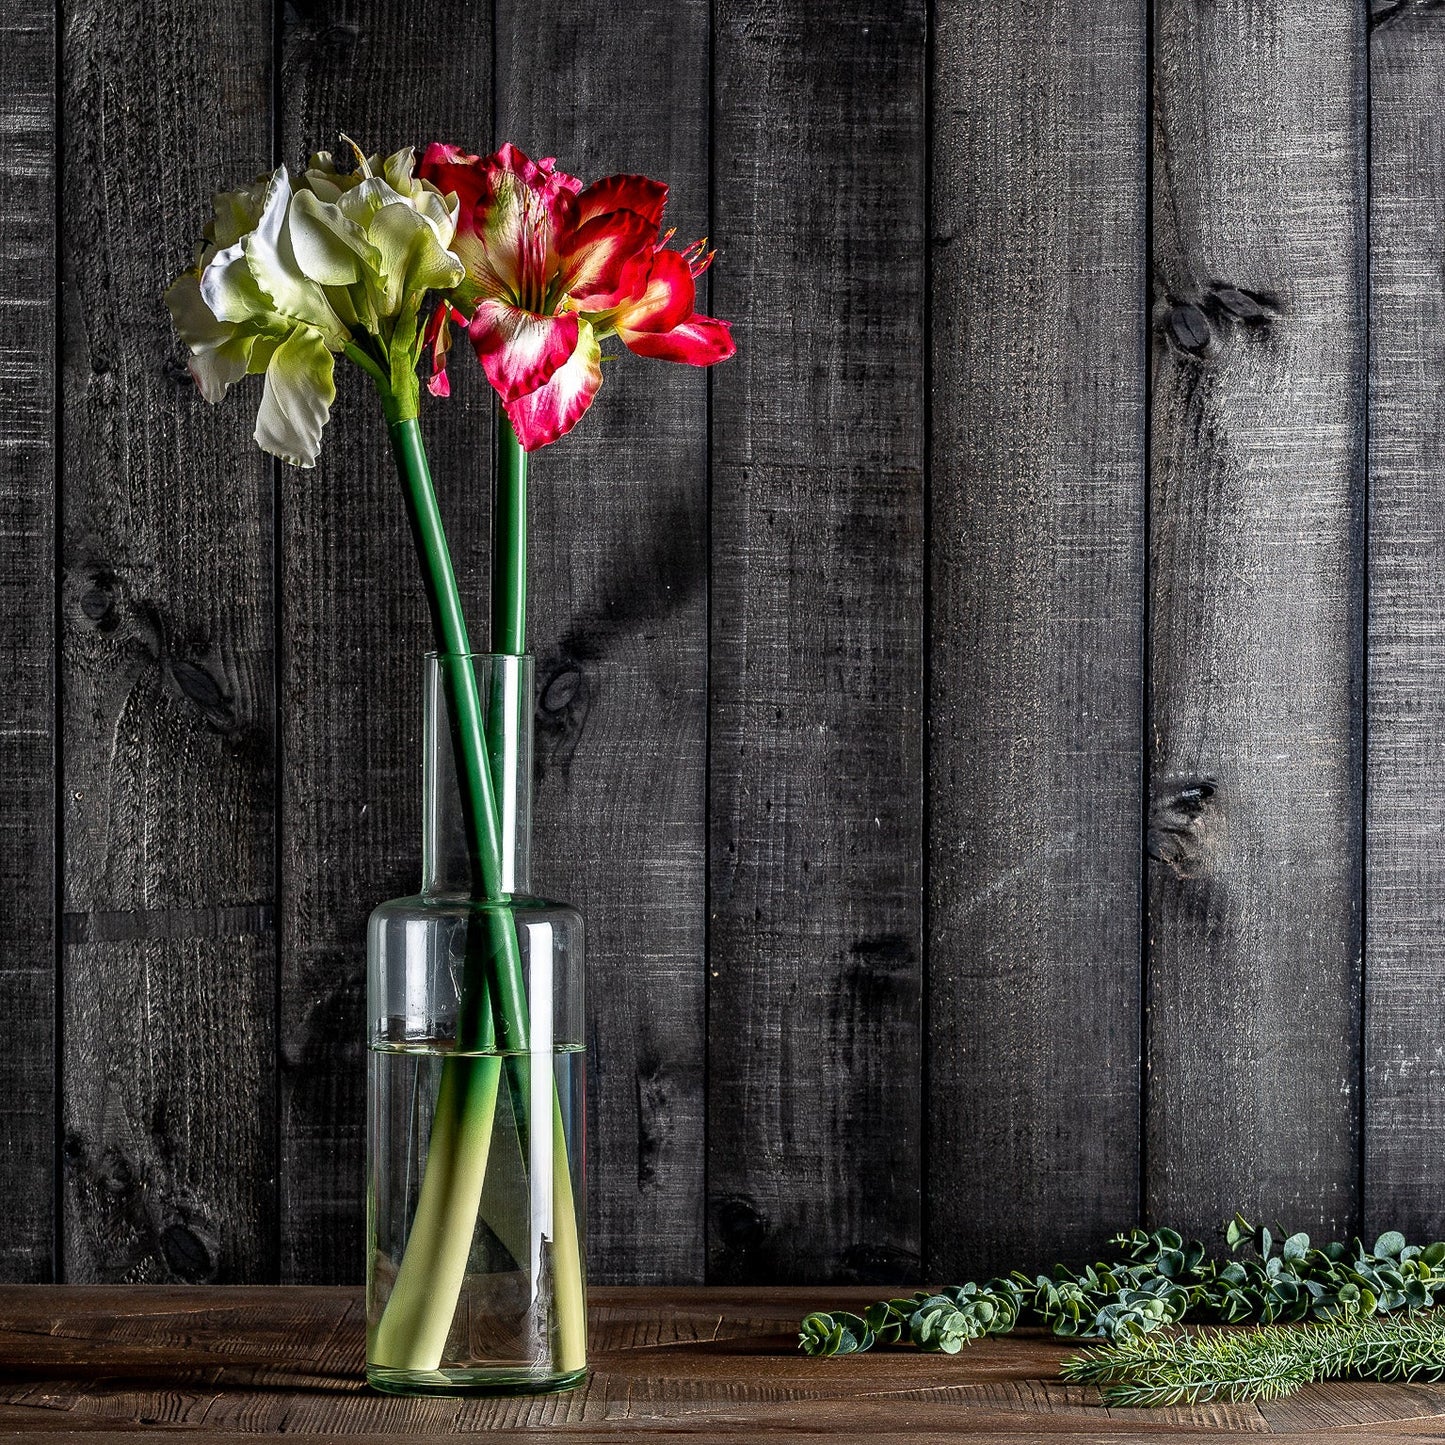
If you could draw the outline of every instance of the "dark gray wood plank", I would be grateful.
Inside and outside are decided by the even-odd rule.
[[[924,159],[925,15],[922,0],[837,6],[820,0],[723,0],[715,7],[714,240],[724,249],[711,288],[716,313],[734,322],[740,356],[714,373],[710,713],[709,1273],[718,1282],[915,1276],[920,1266],[922,772]]]
[[[704,1267],[705,886],[707,379],[700,371],[632,357],[614,341],[600,398],[576,430],[532,459],[530,644],[537,656],[540,703],[534,872],[537,888],[580,906],[587,924],[591,1048],[589,1274],[596,1280],[636,1283],[701,1280]],[[647,0],[623,9],[503,0],[497,6],[497,134],[534,155],[556,154],[562,168],[589,180],[614,172],[641,172],[671,184],[666,222],[683,245],[708,231],[709,15],[707,0]],[[721,266],[732,264],[730,242],[724,237]]]
[[[1376,3],[1371,41],[1371,325],[1368,714],[1366,900],[1366,1030],[1364,1215],[1366,1231],[1398,1227],[1414,1237],[1436,1237],[1445,1227],[1445,1200],[1440,1187],[1445,1141],[1445,829],[1438,803],[1438,780],[1445,771],[1445,618],[1439,584],[1445,559],[1445,368],[1442,363],[1445,305],[1440,283],[1445,230],[1445,12],[1429,6]]]
[[[0,1240],[0,1280],[29,1283],[48,1279],[53,1274],[55,889],[54,784],[54,525],[56,500],[54,441],[55,31],[53,5],[22,2],[0,16],[0,85],[9,159],[0,173],[0,412],[0,672],[6,678],[0,704],[0,912],[5,921],[6,957],[0,972],[0,1005],[10,1033],[0,1061],[0,1193],[8,1200],[6,1229]]]
[[[939,5],[934,52],[931,501],[928,1252],[931,1275],[971,1277],[1088,1254],[1138,1213],[1141,743],[1144,467],[1147,60],[1143,3],[1080,10],[1051,4]]]
[[[126,7],[78,0],[63,7],[64,165],[63,423],[64,971],[63,985],[64,1277],[76,1282],[263,1279],[274,1271],[272,544],[269,465],[250,441],[258,390],[211,409],[193,387],[160,296],[191,258],[213,192],[267,168],[271,35],[265,9],[244,3]]]
[[[423,596],[381,412],[371,385],[353,366],[340,366],[338,404],[315,472],[281,468],[283,637],[280,662],[283,748],[281,927],[281,1270],[284,1281],[332,1283],[358,1280],[364,1268],[365,926],[370,909],[386,898],[414,892],[420,881],[420,696],[422,654],[431,644]],[[320,0],[287,8],[283,36],[281,141],[285,160],[299,166],[315,148],[340,150],[343,130],[372,152],[443,139],[484,151],[490,133],[490,5],[485,3]],[[490,411],[477,368],[459,353],[450,400],[424,399],[423,427],[477,647],[483,644]]]
[[[1154,174],[1154,371],[1151,498],[1151,853],[1146,1208],[1152,1220],[1204,1231],[1235,1209],[1314,1232],[1352,1231],[1358,1218],[1358,1164],[1361,600],[1365,327],[1365,48],[1362,7],[1339,0],[1305,8],[1275,1],[1254,7],[1247,27],[1229,10],[1165,0],[1156,8]]]

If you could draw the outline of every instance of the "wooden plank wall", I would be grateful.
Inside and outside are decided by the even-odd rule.
[[[1362,627],[1365,380],[1366,109],[1363,16],[1354,1],[1260,7],[1246,27],[1233,12],[1172,0],[1155,5],[1148,743],[1151,780],[1145,1185],[1146,1213],[1199,1230],[1236,1209],[1285,1217],[1314,1232],[1350,1230],[1359,1218]]]
[[[1364,1206],[1370,1218],[1397,1220],[1410,1231],[1439,1231],[1445,1220],[1440,1168],[1445,1149],[1445,822],[1432,799],[1445,760],[1445,631],[1439,626],[1439,595],[1445,556],[1445,372],[1439,340],[1445,313],[1440,265],[1445,229],[1445,12],[1425,5],[1375,4],[1370,36],[1370,363],[1368,553],[1369,605],[1366,814]]]
[[[1039,1267],[1092,1248],[1139,1208],[1140,851],[1145,356],[1140,302],[1146,274],[1145,15],[1142,5],[1093,8],[1014,3],[940,10],[934,65],[929,715],[929,1202],[935,1266],[951,1276]]]
[[[160,295],[189,256],[218,176],[248,177],[269,158],[270,34],[262,9],[162,3],[125,12],[91,0],[65,7],[61,67],[61,207],[59,550],[63,575],[59,681],[62,796],[60,1003],[61,1271],[66,1279],[199,1282],[270,1274],[276,1267],[273,585],[271,467],[248,441],[253,422],[240,408],[206,406],[177,357]]]
[[[707,0],[595,6],[447,0],[186,5],[24,3],[0,25],[3,111],[14,158],[0,182],[0,639],[9,683],[0,707],[0,907],[9,943],[0,989],[13,1037],[0,1070],[0,1166],[12,1205],[0,1265],[4,1279],[342,1282],[361,1272],[363,924],[372,904],[415,883],[420,603],[375,405],[348,376],[316,471],[275,467],[249,444],[253,394],[212,410],[193,391],[158,296],[193,248],[211,191],[338,141],[514,140],[585,175],[630,167],[669,178],[680,239],[713,233],[710,308],[734,321],[741,355],[712,374],[618,361],[593,416],[535,466],[533,636],[539,671],[538,883],[583,905],[591,927],[591,1272],[612,1281],[917,1280],[1076,1258],[1137,1218],[1203,1230],[1237,1206],[1298,1228],[1443,1234],[1445,839],[1434,802],[1445,730],[1445,451],[1444,19],[1418,0],[1222,9],[1190,0],[1133,0],[1095,15],[1054,2]],[[472,615],[483,603],[491,406],[472,368],[457,367],[455,396],[425,419]]]
[[[0,1268],[5,1278],[29,1283],[54,1275],[56,923],[55,814],[56,476],[54,383],[57,329],[54,323],[56,171],[53,137],[57,104],[54,18],[49,5],[36,2],[12,6],[0,21],[0,85],[13,161],[0,171],[0,413],[6,420],[0,439],[0,651],[6,683],[0,697],[0,884],[7,948],[0,974],[0,1007],[12,1025],[10,1045],[0,1055],[0,1185],[9,1201],[10,1227],[0,1245]]]

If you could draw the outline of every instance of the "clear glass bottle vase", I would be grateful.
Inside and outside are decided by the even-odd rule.
[[[462,657],[427,655],[424,682],[422,888],[418,895],[383,903],[371,916],[368,939],[369,1118],[368,1159],[367,1377],[375,1388],[394,1393],[532,1392],[567,1388],[586,1372],[584,1261],[584,926],[576,910],[529,894],[533,680],[532,658],[487,654]],[[470,827],[455,760],[466,733],[453,722],[467,711],[456,690],[467,679],[469,668],[485,728],[502,884],[489,902],[480,881],[476,827]]]

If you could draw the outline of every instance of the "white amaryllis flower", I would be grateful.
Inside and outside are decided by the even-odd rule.
[[[303,468],[314,465],[334,397],[333,356],[347,350],[404,403],[414,389],[419,340],[417,318],[425,293],[453,289],[464,275],[462,264],[450,250],[457,203],[412,177],[413,153],[406,149],[384,160],[359,157],[358,171],[341,176],[325,155],[317,155],[294,189],[285,166],[243,190],[218,196],[196,268],[179,278],[165,295],[179,333],[192,352],[191,370],[204,397],[215,403],[245,374],[264,374],[266,380],[254,437],[262,449]]]

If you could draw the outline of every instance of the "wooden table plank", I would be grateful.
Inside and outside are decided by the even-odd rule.
[[[1148,1441],[1179,1433],[1224,1440],[1282,1433],[1297,1441],[1377,1433],[1445,1436],[1445,1390],[1433,1387],[1322,1385],[1266,1407],[1227,1404],[1152,1411],[1109,1411],[1093,1389],[1063,1384],[1056,1369],[1070,1345],[1034,1331],[982,1342],[953,1357],[883,1349],[851,1359],[809,1360],[796,1351],[795,1332],[799,1315],[815,1305],[862,1305],[868,1290],[598,1289],[592,1301],[593,1373],[585,1386],[569,1394],[537,1397],[400,1399],[373,1394],[362,1384],[363,1316],[359,1290],[322,1287],[127,1287],[0,1287],[0,1437],[54,1441],[121,1433],[128,1440],[204,1441],[234,1435],[302,1441],[401,1434],[420,1440],[483,1431],[506,1437],[560,1431],[571,1444],[643,1435],[650,1444],[672,1440],[931,1440]]]

